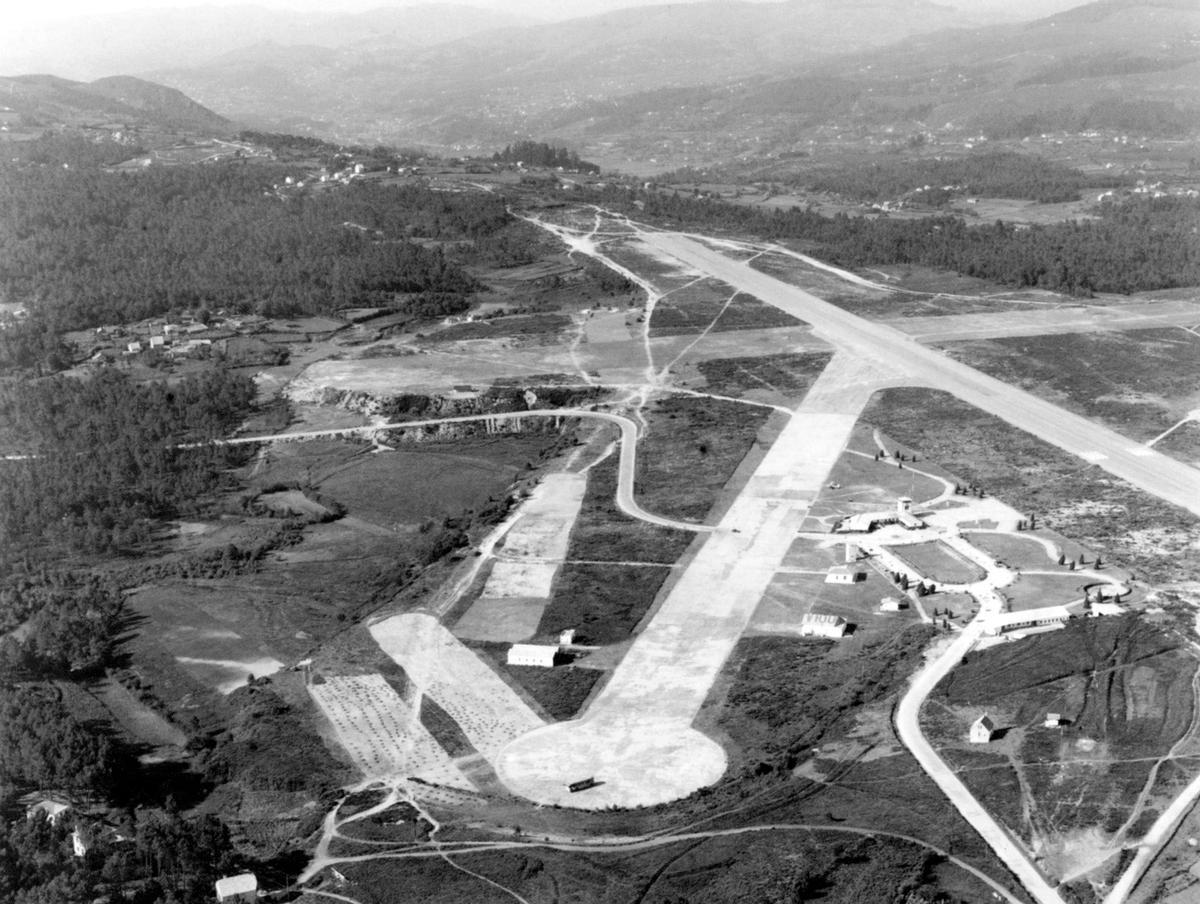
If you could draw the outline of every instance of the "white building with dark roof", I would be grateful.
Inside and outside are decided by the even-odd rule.
[[[836,615],[809,612],[802,617],[800,629],[800,636],[806,636],[821,637],[831,639],[840,639],[845,635],[849,627],[846,619]]]
[[[985,714],[971,724],[969,731],[969,742],[975,744],[984,743],[988,743],[993,739],[996,729],[995,723]]]

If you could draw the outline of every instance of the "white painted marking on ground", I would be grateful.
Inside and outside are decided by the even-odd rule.
[[[545,725],[542,721],[496,673],[450,633],[432,616],[421,613],[409,613],[388,618],[369,626],[369,631],[382,649],[403,667],[418,692],[428,694],[459,726],[473,747],[490,762],[495,763],[502,748],[515,739]]]
[[[323,683],[310,685],[309,691],[336,731],[340,741],[366,779],[390,781],[415,778],[435,784],[474,791],[474,785],[466,778],[420,721],[418,716],[380,674],[359,676],[327,677]]]

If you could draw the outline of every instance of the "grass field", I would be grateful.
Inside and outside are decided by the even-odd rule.
[[[1034,539],[1001,532],[973,531],[965,537],[972,545],[984,552],[1000,563],[1015,569],[1060,570],[1067,571],[1067,565],[1058,565],[1056,557],[1050,555],[1043,544]]]
[[[601,644],[626,640],[652,603],[671,567],[693,539],[690,534],[659,527],[626,516],[615,507],[617,461],[612,456],[589,471],[586,493],[568,544],[567,561],[560,569],[537,631],[539,635],[552,636],[567,628],[577,628],[579,642]],[[619,565],[624,561],[662,564],[656,565]],[[610,562],[614,564],[587,564],[593,562]]]
[[[577,667],[567,663],[550,668],[527,666],[511,666],[506,664],[507,644],[471,643],[470,647],[491,664],[492,668],[522,689],[550,721],[561,721],[575,717],[604,671]]]
[[[1142,442],[1152,440],[1200,406],[1200,337],[1182,328],[1159,329],[1008,338],[946,344],[943,349],[952,357],[1073,411],[1098,420],[1131,439]],[[1159,450],[1185,461],[1200,458],[1200,438],[1189,430]]]
[[[669,396],[653,404],[646,412],[649,426],[640,444],[635,489],[641,504],[650,511],[678,519],[702,522],[719,499],[722,490],[755,443],[770,414],[768,410],[713,399],[684,396]]]
[[[900,545],[887,547],[888,551],[910,565],[922,576],[938,583],[963,584],[972,583],[983,579],[986,575],[982,568],[957,553],[944,543],[936,540],[923,543]]]
[[[918,616],[911,608],[895,613],[880,612],[880,600],[886,596],[902,597],[895,586],[871,569],[866,570],[866,579],[853,585],[827,584],[821,574],[780,574],[773,580],[754,615],[751,628],[764,632],[779,633],[789,628],[798,629],[803,615],[809,612],[838,615],[856,627],[852,634],[837,643],[837,655],[851,656],[863,653],[866,646],[880,639],[887,638],[911,624]]]
[[[712,280],[706,280],[676,289],[659,300],[655,306],[650,320],[650,336],[655,337],[693,334],[709,330],[717,332],[752,329],[800,326],[803,322],[744,293],[735,293],[730,287]]]
[[[1200,521],[1190,514],[1137,489],[1115,477],[940,391],[905,388],[877,392],[863,417],[969,483],[977,485],[1019,511],[1036,514],[1040,525],[1075,539],[1109,563],[1129,569],[1151,584],[1200,579]]]
[[[1001,810],[1012,828],[1024,837],[1054,838],[1098,826],[1111,833],[1132,815],[1132,805],[1150,778],[1154,758],[1163,756],[1191,725],[1194,702],[1190,683],[1197,664],[1177,637],[1132,615],[1123,617],[1075,620],[1062,630],[974,653],[938,686],[922,718],[930,738],[938,745],[960,746],[966,725],[983,707],[1015,735],[990,746],[1007,747],[1024,778],[1028,819],[1014,816],[1009,806]],[[966,771],[962,779],[979,794],[990,795],[997,777],[989,772]],[[1047,712],[1061,713],[1068,721],[1067,728],[1047,729],[1041,726]]]
[[[1009,600],[1011,611],[1016,611],[1072,603],[1082,599],[1085,585],[1093,582],[1089,579],[1066,571],[1062,575],[1021,574],[1014,583],[1002,589],[1001,593]]]
[[[985,900],[990,891],[974,877],[915,844],[884,838],[873,839],[839,833],[832,829],[824,831],[768,831],[671,843],[642,852],[611,854],[556,851],[535,846],[508,851],[456,856],[454,861],[470,872],[459,871],[441,859],[378,860],[338,866],[351,882],[338,892],[366,902],[450,904],[511,900],[496,884],[527,901],[577,901],[636,902],[643,904],[721,904],[730,900],[779,901],[808,900],[820,888],[820,900],[833,904],[866,904],[897,900],[935,900],[941,891],[958,900]]]
[[[1012,310],[1013,305],[1001,300],[981,297],[986,291],[995,292],[998,288],[976,280],[948,275],[926,273],[909,287],[904,279],[893,282],[883,273],[867,272],[864,276],[887,287],[880,290],[856,286],[832,274],[823,272],[801,261],[781,255],[766,255],[756,259],[751,266],[782,280],[812,292],[836,306],[868,319],[891,319],[916,316],[923,317]],[[903,286],[921,294],[891,291],[893,286]],[[943,293],[954,293],[955,297],[948,297]]]
[[[1180,426],[1155,445],[1156,450],[1169,455],[1200,468],[1200,420],[1191,420]]]
[[[698,367],[709,390],[717,394],[735,397],[757,397],[765,392],[783,400],[800,401],[832,357],[830,353],[812,352],[796,354],[770,355],[759,357],[716,359],[699,362]]]

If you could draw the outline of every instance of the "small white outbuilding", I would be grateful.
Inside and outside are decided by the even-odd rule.
[[[969,731],[969,742],[975,744],[988,743],[993,739],[996,729],[995,723],[985,714],[971,724]]]
[[[258,883],[256,876],[252,873],[245,873],[218,879],[215,884],[216,894],[218,904],[252,904],[257,901]]]
[[[838,565],[830,568],[825,578],[825,583],[838,584],[854,584],[865,578],[865,572],[855,565]]]
[[[555,655],[559,652],[559,647],[555,645],[529,644],[515,644],[507,650],[507,665],[532,666],[550,668],[554,666]]]

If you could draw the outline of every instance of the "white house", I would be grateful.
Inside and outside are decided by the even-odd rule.
[[[1043,726],[1044,728],[1055,728],[1063,726],[1063,719],[1060,713],[1047,713]]]
[[[888,596],[882,598],[880,602],[880,611],[885,612],[899,612],[909,607],[907,601],[896,597]]]
[[[132,341],[127,344],[127,352],[131,354],[141,353],[143,347],[141,341]]]
[[[852,565],[839,565],[830,568],[825,578],[825,583],[838,584],[853,584],[865,578],[865,573],[856,566]]]
[[[253,904],[257,901],[258,883],[256,876],[252,873],[245,873],[218,879],[215,885],[217,901],[221,904]]]
[[[157,335],[149,337],[149,346],[151,349],[158,348],[163,348],[165,345],[165,336]]]
[[[845,635],[849,626],[845,619],[837,615],[813,613],[809,612],[802,617],[800,629],[800,636],[813,636],[834,639],[839,639]]]
[[[508,651],[506,663],[512,665],[533,666],[549,668],[553,668],[555,656],[559,650],[558,645],[524,644],[514,644]]]
[[[969,731],[969,741],[974,744],[985,743],[989,743],[993,738],[996,728],[995,723],[985,714],[971,724]]]
[[[575,629],[566,629],[561,631],[559,637],[559,648],[561,649],[573,645],[575,637],[576,631]]]
[[[71,810],[71,804],[66,800],[50,796],[36,796],[26,808],[26,818],[33,819],[39,812],[52,824],[56,824],[63,814]]]

